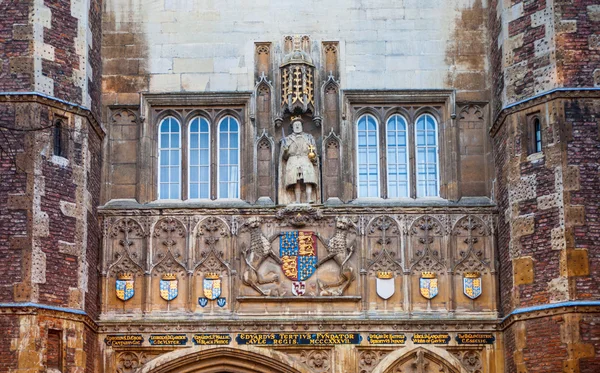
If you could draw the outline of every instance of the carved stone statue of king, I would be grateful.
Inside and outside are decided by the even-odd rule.
[[[303,124],[300,117],[291,117],[293,133],[282,138],[282,168],[282,173],[283,185],[287,191],[293,189],[295,199],[295,203],[302,203],[301,199],[303,186],[305,191],[307,203],[314,203],[319,185],[319,178],[318,159],[315,140],[312,135],[303,131]]]

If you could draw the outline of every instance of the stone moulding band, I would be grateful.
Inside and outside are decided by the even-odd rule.
[[[559,311],[572,312],[571,308],[590,307],[592,308],[592,312],[596,312],[600,313],[600,301],[569,301],[552,304],[546,304],[542,305],[519,308],[516,309],[503,318],[498,321],[503,330],[519,318],[522,317],[526,319],[549,316],[554,314]],[[576,313],[582,310],[575,310]],[[587,313],[591,311],[583,311]]]
[[[25,92],[16,92],[11,91],[7,92],[0,92],[0,102],[34,102],[44,104],[44,100],[50,101],[52,106],[86,117],[90,122],[95,131],[100,136],[101,140],[105,135],[105,131],[100,124],[100,123],[90,108],[82,105],[64,100],[41,93],[33,91]]]
[[[581,98],[596,97],[600,97],[600,88],[592,87],[583,87],[579,88],[575,87],[564,87],[560,88],[556,88],[543,92],[537,94],[533,96],[510,104],[503,107],[494,118],[489,133],[493,138],[504,122],[507,116],[513,112],[519,111],[531,106],[537,105],[552,99],[563,98],[579,98],[576,94],[582,94]],[[583,96],[584,93],[587,96]]]
[[[96,320],[92,319],[85,311],[71,308],[61,307],[42,304],[31,302],[16,302],[14,303],[0,303],[0,314],[7,315],[37,315],[41,314],[57,318],[71,320],[81,322],[97,332],[98,330],[98,325]]]
[[[36,308],[54,311],[69,313],[86,316],[89,316],[85,311],[69,308],[53,306],[42,304],[30,302],[26,302],[24,303],[0,303],[0,308]]]

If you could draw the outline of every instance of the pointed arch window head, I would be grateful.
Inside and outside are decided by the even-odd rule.
[[[190,121],[189,128],[189,158],[188,162],[189,166],[188,173],[189,187],[188,191],[190,199],[210,199],[210,124],[204,117],[196,117]]]
[[[240,164],[239,155],[240,146],[239,139],[239,124],[237,120],[231,116],[226,116],[219,122],[218,129],[218,179],[217,186],[218,198],[239,198],[239,181],[240,177],[239,162]]]
[[[159,177],[158,199],[181,199],[181,127],[179,122],[173,117],[167,117],[162,120],[159,126],[159,152],[158,156],[159,160],[158,179]]]
[[[387,122],[386,129],[387,159],[387,174],[388,198],[395,198],[410,197],[410,187],[408,145],[408,139],[407,122],[403,116],[396,114],[390,117]]]
[[[416,165],[417,197],[435,197],[439,196],[439,156],[438,133],[438,125],[434,117],[430,114],[424,114],[417,118],[415,129],[416,147]]]
[[[357,124],[357,145],[358,197],[379,197],[379,167],[378,124],[376,118],[368,113],[360,117]]]

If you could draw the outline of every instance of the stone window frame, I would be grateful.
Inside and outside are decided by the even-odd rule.
[[[537,112],[527,115],[526,120],[527,130],[526,128],[527,144],[527,154],[530,155],[543,152],[543,135],[542,131],[543,125],[542,118],[540,112]],[[539,150],[538,147],[538,140],[537,135],[539,131]],[[536,121],[539,126],[539,130],[536,127]]]
[[[69,125],[68,118],[61,116],[57,115],[53,115],[52,122],[51,140],[52,144],[52,155],[56,157],[67,159],[69,158]],[[57,140],[61,141],[57,144]]]
[[[451,155],[456,153],[458,149],[458,141],[456,121],[456,103],[454,90],[347,90],[343,91],[344,99],[344,118],[351,129],[351,149],[357,149],[357,143],[355,127],[359,118],[366,113],[374,115],[378,123],[386,123],[393,114],[401,114],[408,123],[409,171],[410,194],[408,198],[388,198],[387,161],[387,154],[379,153],[379,162],[380,188],[379,199],[392,200],[414,200],[443,199],[455,201],[459,199],[458,183],[459,165],[456,157]],[[426,113],[431,114],[438,124],[438,169],[439,195],[434,197],[417,197],[416,182],[416,136],[415,127],[417,118]],[[359,200],[357,186],[357,158],[355,150],[351,153],[353,165],[350,180],[354,186],[353,191],[353,198]],[[379,126],[379,149],[387,149],[385,126]]]
[[[248,132],[251,128],[250,106],[251,92],[216,92],[206,93],[142,94],[140,109],[143,120],[141,124],[140,149],[138,156],[138,184],[136,193],[141,203],[155,202],[173,202],[174,200],[158,200],[158,147],[159,125],[164,118],[172,115],[181,125],[181,199],[174,201],[179,203],[196,202],[212,202],[222,200],[226,201],[237,200],[244,201],[247,197],[247,191],[243,188],[246,165],[244,161],[253,151],[245,139],[249,136]],[[218,125],[222,119],[229,115],[236,119],[240,128],[238,136],[239,146],[239,198],[232,198],[219,199],[217,191],[218,148],[217,143]],[[189,127],[191,120],[201,115],[209,122],[211,135],[210,140],[210,199],[189,199]],[[218,114],[212,115],[218,110]]]

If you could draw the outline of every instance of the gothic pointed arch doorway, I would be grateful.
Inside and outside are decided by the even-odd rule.
[[[466,373],[466,371],[447,351],[433,347],[428,348],[420,347],[411,349],[407,348],[400,349],[389,355],[371,372],[373,373]]]
[[[206,346],[201,346],[194,348],[174,351],[158,357],[149,362],[139,369],[136,373],[308,373],[285,355],[276,351],[248,346],[240,346],[239,348]]]

